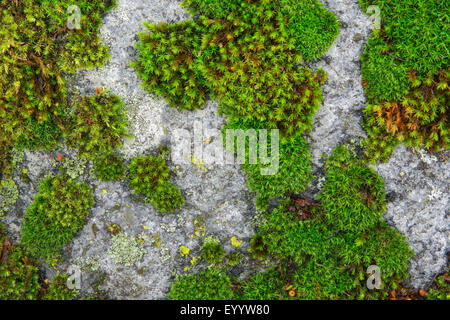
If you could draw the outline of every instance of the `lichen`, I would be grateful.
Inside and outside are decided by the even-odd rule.
[[[206,232],[206,227],[205,218],[202,216],[198,216],[200,217],[196,217],[194,221],[194,233],[197,237],[204,236]]]
[[[10,153],[11,161],[11,165],[12,169],[14,169],[20,165],[23,162],[24,158],[24,152],[25,151],[14,148],[13,148]]]
[[[85,159],[78,158],[74,159],[65,159],[62,164],[61,168],[67,175],[73,179],[77,179],[80,176],[84,174],[86,167],[87,160]]]
[[[170,254],[169,249],[165,248],[163,250],[162,248],[160,252],[161,254],[160,259],[162,263],[169,261],[171,259],[171,255]]]
[[[238,247],[242,245],[243,244],[243,240],[238,240],[236,236],[232,236],[231,238],[231,242],[232,246],[237,248]]]
[[[152,242],[155,246],[157,248],[161,248],[161,237],[159,232],[154,235],[150,237],[150,242]]]
[[[80,257],[79,257],[75,259],[75,263],[80,267],[82,271],[86,272],[87,271],[95,271],[99,270],[100,266],[100,262],[99,262],[101,258],[99,255],[93,255],[95,256],[90,256],[86,258]]]
[[[115,264],[120,265],[128,266],[129,267],[140,261],[145,253],[144,249],[139,247],[137,239],[135,237],[129,236],[124,232],[119,232],[118,234],[112,237],[112,248],[109,252],[110,257]]]
[[[180,254],[183,258],[184,257],[188,255],[189,255],[190,251],[191,250],[187,247],[183,245],[179,247]]]
[[[17,201],[19,196],[19,192],[16,184],[15,183],[12,179],[8,179],[8,180],[5,179],[0,181],[0,219],[4,218],[8,212]]]

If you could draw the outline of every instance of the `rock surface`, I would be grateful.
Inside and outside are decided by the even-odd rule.
[[[106,183],[98,181],[87,169],[82,178],[94,188],[96,204],[84,228],[64,252],[66,262],[58,267],[62,269],[75,264],[82,267],[82,291],[92,292],[92,286],[96,285],[114,299],[164,299],[176,272],[181,275],[186,267],[190,267],[192,258],[199,257],[203,234],[219,237],[227,252],[237,250],[246,251],[250,239],[255,230],[253,220],[255,211],[253,196],[248,190],[245,176],[238,165],[203,165],[193,156],[182,163],[169,162],[174,174],[172,181],[181,189],[187,204],[174,214],[158,214],[151,205],[135,201],[133,193],[124,182]],[[109,88],[113,93],[121,96],[127,106],[131,132],[135,138],[127,140],[121,152],[126,159],[154,152],[162,143],[173,149],[181,143],[176,133],[180,128],[193,133],[195,123],[202,123],[205,128],[219,129],[225,120],[217,114],[217,103],[209,102],[204,110],[181,112],[170,108],[164,100],[147,93],[140,86],[141,81],[129,64],[137,55],[135,47],[139,32],[145,29],[141,22],[174,22],[190,18],[177,0],[119,0],[119,6],[105,16],[101,36],[111,49],[111,59],[104,68],[79,73],[71,86],[72,90],[85,94],[93,94],[96,87]],[[385,219],[406,235],[416,255],[411,261],[409,286],[419,287],[428,283],[447,263],[449,227],[448,214],[448,186],[449,174],[448,153],[442,153],[437,157],[400,146],[388,162],[374,167],[385,181],[389,202]],[[359,57],[370,34],[372,22],[362,11],[355,0],[324,0],[325,7],[337,15],[341,25],[341,34],[326,56],[313,64],[313,68],[322,67],[330,77],[324,88],[324,101],[315,118],[314,130],[309,134],[316,177],[315,184],[309,192],[311,197],[317,193],[323,174],[322,153],[329,154],[337,144],[357,141],[366,136],[360,124],[366,100],[361,82]],[[30,183],[17,180],[21,195],[14,214],[8,215],[6,222],[11,233],[18,238],[22,221],[21,214],[31,202],[36,192],[36,184],[51,170],[55,170],[55,158],[58,153],[73,158],[73,151],[60,150],[54,153],[26,152],[24,165],[29,169]],[[130,267],[115,264],[110,255],[112,244],[107,228],[117,223],[128,236],[137,237],[137,243],[145,250],[143,258]],[[232,270],[238,276],[244,276],[259,266],[246,259],[242,267]],[[218,132],[212,132],[201,137],[205,148],[210,147],[209,141],[219,141]],[[232,246],[230,240],[233,235],[244,243],[237,249]],[[191,249],[188,257],[181,257],[179,249],[182,245]],[[46,268],[48,277],[55,273],[52,268]],[[205,222],[206,229],[201,228],[201,220]],[[200,264],[191,268],[198,269]]]

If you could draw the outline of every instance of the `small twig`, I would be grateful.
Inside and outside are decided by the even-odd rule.
[[[283,283],[285,283],[285,281],[282,270],[281,265],[279,265],[280,272],[282,277]]]

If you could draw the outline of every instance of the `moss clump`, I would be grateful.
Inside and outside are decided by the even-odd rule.
[[[414,254],[409,245],[405,236],[399,231],[394,229],[385,222],[381,221],[376,225],[362,232],[351,235],[346,235],[345,242],[340,249],[339,256],[342,257],[342,262],[345,267],[349,269],[353,279],[363,279],[358,285],[353,284],[352,294],[358,299],[374,299],[387,298],[390,292],[398,288],[400,283],[409,277],[408,269],[410,259]],[[366,285],[367,273],[367,268],[371,265],[375,265],[379,267],[381,272],[381,288],[378,290],[369,290]]]
[[[178,277],[173,284],[168,296],[169,300],[231,300],[234,295],[232,289],[231,279],[221,270],[215,268],[211,268],[196,275],[189,275]]]
[[[225,257],[225,251],[218,238],[214,238],[210,236],[205,238],[204,243],[201,249],[203,258],[208,262],[212,264],[214,264],[222,262],[224,257]]]
[[[273,268],[263,272],[254,274],[243,282],[241,287],[242,289],[242,294],[238,298],[245,300],[279,300],[284,298],[287,296],[283,279],[281,274],[278,268]]]
[[[447,272],[442,275],[436,278],[428,292],[426,294],[426,299],[429,300],[450,300],[450,276],[449,272]]]
[[[72,73],[82,68],[91,68],[103,65],[108,57],[108,49],[102,45],[97,33],[101,25],[103,14],[114,6],[115,1],[107,0],[82,1],[26,0],[20,2],[3,0],[0,3],[0,50],[1,54],[0,67],[2,74],[0,81],[0,118],[2,125],[0,129],[0,172],[10,170],[10,149],[16,145],[22,148],[51,148],[58,144],[65,126],[64,115],[67,108],[66,88],[63,73]],[[80,28],[71,30],[66,27],[71,14],[66,10],[72,5],[77,5],[82,13]]]
[[[339,33],[339,25],[335,16],[330,12],[322,7],[324,6],[317,1],[304,0],[300,1],[287,0],[265,1],[254,1],[245,3],[239,0],[185,0],[182,5],[188,9],[193,15],[200,14],[215,19],[224,20],[234,13],[238,13],[237,17],[254,21],[258,21],[261,17],[264,9],[270,9],[269,16],[274,15],[278,15],[284,18],[287,23],[283,25],[294,40],[295,48],[302,56],[304,60],[308,62],[321,56],[331,45]]]
[[[128,185],[138,194],[150,197],[154,193],[157,187],[166,183],[169,178],[169,169],[163,157],[148,156],[146,157],[137,157],[132,159],[131,163],[128,167],[129,173],[128,177],[129,179]]]
[[[194,68],[195,52],[199,50],[202,32],[201,26],[193,21],[187,21],[170,25],[164,23],[160,24],[151,24],[145,23],[148,32],[140,34],[140,41],[137,46],[139,53],[138,57],[139,61],[132,64],[136,69],[139,76],[144,79],[143,85],[146,90],[165,97],[172,107],[178,106],[181,109],[195,109],[202,106],[205,103],[207,95],[207,89],[202,83],[203,80],[198,72]]]
[[[38,280],[38,265],[36,261],[29,258],[25,250],[21,247],[17,245],[13,245],[8,237],[6,236],[3,224],[0,224],[0,300],[33,300],[37,298],[40,288]]]
[[[123,163],[123,159],[119,156],[112,152],[100,155],[94,159],[94,171],[101,180],[106,181],[119,180],[124,177],[125,171],[125,167]]]
[[[263,238],[262,234],[257,233],[252,237],[248,251],[252,254],[253,257],[257,259],[262,260],[266,259],[266,258],[268,254],[268,250]]]
[[[226,260],[229,266],[233,267],[239,265],[242,261],[244,258],[244,257],[243,253],[236,251],[226,255]]]
[[[345,267],[338,264],[332,260],[323,260],[321,261],[310,261],[301,265],[294,274],[293,279],[297,298],[303,300],[332,300],[344,298],[345,293],[350,292],[355,284],[360,282],[356,278],[349,273],[345,271]],[[364,283],[360,285],[366,285]]]
[[[234,140],[234,151],[238,153],[238,158],[245,156],[245,162],[242,166],[243,171],[247,173],[247,180],[250,191],[256,193],[256,205],[259,210],[266,210],[270,200],[291,195],[296,194],[304,190],[313,179],[310,159],[311,159],[310,149],[307,142],[299,135],[294,138],[288,139],[281,137],[267,128],[266,124],[255,121],[247,122],[241,120],[229,122],[223,129],[224,137],[224,145],[228,148],[227,142],[230,132],[235,135]],[[245,155],[241,155],[237,148],[243,140],[245,143]],[[256,147],[249,149],[253,143]],[[249,160],[254,158],[252,164]],[[271,134],[276,134],[273,138]]]
[[[374,32],[373,38],[383,40],[388,50],[385,54],[389,56],[399,64],[405,64],[408,68],[413,69],[421,73],[433,72],[448,66],[448,52],[446,52],[446,47],[450,40],[450,36],[447,31],[448,27],[445,22],[448,17],[448,7],[446,3],[438,0],[417,0],[413,7],[401,1],[385,0],[359,0],[360,4],[365,12],[369,5],[376,5],[380,7],[381,19],[382,23],[381,30]],[[381,79],[377,79],[377,86],[382,84]],[[384,71],[389,75],[390,68]],[[377,68],[381,69],[386,65],[382,65]],[[367,65],[371,65],[369,60]],[[390,84],[389,88],[394,88]],[[368,48],[372,47],[369,43]]]
[[[349,297],[361,299],[386,298],[391,290],[397,288],[398,284],[407,276],[408,263],[412,253],[405,238],[401,233],[382,222],[362,232],[354,232],[337,230],[333,225],[327,226],[327,222],[323,213],[312,219],[304,221],[299,220],[297,214],[288,210],[289,204],[285,203],[271,213],[261,228],[262,238],[267,247],[270,254],[281,261],[294,261],[296,265],[294,269],[292,284],[297,292],[297,296],[302,299],[335,299]],[[370,265],[378,265],[382,271],[382,284],[380,290],[368,290],[365,282],[367,278],[366,271]]]
[[[10,209],[14,206],[17,201],[19,196],[19,192],[17,186],[13,180],[11,179],[7,179],[9,180],[2,179],[4,180],[0,180],[0,219],[3,219]]]
[[[352,170],[365,168],[344,146],[338,146],[326,163],[327,176],[322,193],[328,192],[333,184],[337,189],[346,188],[347,184],[343,182],[336,183],[336,176],[343,180],[352,178],[352,186],[358,188],[370,181],[377,181],[378,187],[370,199],[376,206],[367,205],[367,197],[353,190],[342,192],[335,192],[333,196],[325,197],[321,194],[322,204],[314,204],[307,201],[286,199],[280,202],[278,207],[266,213],[261,223],[259,232],[252,240],[260,248],[264,248],[267,255],[278,260],[289,272],[284,275],[286,285],[291,286],[297,298],[304,299],[333,299],[350,298],[365,299],[386,298],[391,290],[396,289],[401,281],[408,276],[407,270],[410,258],[413,254],[405,237],[382,220],[384,204],[384,195],[382,181],[370,170],[357,175]],[[366,288],[367,268],[372,265],[377,265],[381,271],[381,290],[370,290]],[[332,202],[347,201],[348,205],[334,204]]]
[[[247,164],[243,165],[243,170],[247,173],[249,190],[256,193],[256,203],[258,208],[262,210],[266,210],[270,200],[280,197],[293,195],[302,191],[308,186],[312,179],[311,157],[309,147],[307,143],[303,138],[299,136],[291,141],[280,144],[279,153],[279,164],[278,169],[274,175],[261,175],[261,169],[267,166],[260,163],[255,165]]]
[[[38,193],[33,202],[27,210],[24,219],[24,225],[22,229],[22,244],[28,248],[33,255],[37,257],[48,258],[58,253],[59,249],[70,242],[74,235],[82,228],[89,213],[89,209],[94,205],[94,200],[92,194],[93,190],[85,183],[80,183],[63,175],[45,178],[38,186]]]
[[[430,151],[439,151],[447,148],[450,139],[448,114],[450,98],[450,93],[448,85],[450,78],[450,71],[440,71],[436,74],[422,78],[410,72],[409,77],[413,87],[399,102],[385,102],[377,104],[369,104],[365,110],[365,126],[370,138],[364,143],[367,147],[366,154],[371,155],[376,159],[387,160],[396,146],[401,142],[412,147],[423,147]]]
[[[187,0],[182,4],[194,14],[194,19],[173,25],[162,24],[156,25],[147,24],[148,32],[140,34],[141,41],[138,45],[139,59],[133,66],[144,80],[144,87],[148,90],[166,97],[171,104],[183,108],[194,109],[204,104],[207,93],[221,101],[220,110],[231,120],[257,121],[266,123],[269,128],[279,128],[286,137],[294,136],[312,127],[312,118],[322,100],[321,84],[327,79],[323,71],[314,72],[306,67],[298,68],[298,63],[319,57],[331,45],[338,33],[337,19],[315,0],[297,1],[278,0],[274,1],[261,0],[248,2],[236,1],[207,1]]]
[[[129,185],[137,194],[145,196],[149,201],[158,211],[170,213],[183,206],[185,202],[180,190],[174,185],[170,184],[169,169],[166,164],[165,153],[158,156],[137,157],[133,159],[128,167],[128,181]]]
[[[70,129],[67,134],[66,144],[71,148],[78,148],[78,156],[85,157],[95,156],[110,152],[122,145],[122,138],[129,136],[126,129],[128,123],[123,108],[123,103],[119,97],[103,91],[98,94],[91,97],[82,97],[75,101],[74,104]]]
[[[74,289],[72,290],[68,288],[67,283],[69,276],[65,275],[58,274],[52,281],[50,285],[47,290],[46,294],[43,296],[43,300],[75,300],[80,292]]]
[[[361,231],[371,227],[377,223],[381,218],[385,210],[385,199],[384,184],[381,178],[376,174],[374,170],[361,164],[353,154],[344,146],[338,146],[327,161],[326,167],[327,171],[326,179],[322,187],[321,193],[318,198],[321,202],[329,222],[339,229],[351,231]]]
[[[159,211],[165,213],[171,213],[180,208],[185,204],[185,200],[183,197],[179,188],[169,183],[165,183],[157,187],[155,191],[152,195],[150,199],[150,203]]]
[[[135,237],[129,236],[124,232],[120,232],[116,235],[113,235],[112,240],[112,248],[109,252],[110,257],[115,264],[127,266],[129,267],[140,261],[145,253],[145,250],[139,247],[138,241]]]
[[[360,4],[365,11],[371,4],[380,7],[382,25],[380,30],[374,32],[361,58],[363,83],[369,103],[366,107],[364,125],[369,136],[365,143],[367,147],[366,154],[371,163],[379,160],[386,161],[397,145],[401,142],[416,148],[423,147],[432,152],[448,148],[449,138],[448,112],[449,104],[448,80],[449,76],[449,56],[448,45],[450,41],[447,23],[449,17],[447,4],[438,0],[425,0],[415,1],[413,7],[401,1],[381,0],[360,0]]]

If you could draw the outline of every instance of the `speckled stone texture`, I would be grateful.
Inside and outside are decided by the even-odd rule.
[[[199,256],[203,237],[194,235],[194,219],[204,217],[206,224],[206,235],[218,236],[228,253],[233,251],[230,240],[233,235],[244,242],[238,250],[245,251],[254,232],[254,197],[247,189],[245,176],[238,165],[198,165],[189,161],[181,164],[169,163],[170,168],[175,172],[172,181],[181,189],[187,204],[174,214],[158,214],[152,205],[134,201],[133,193],[124,182],[100,183],[88,170],[81,178],[94,187],[96,203],[84,228],[64,251],[65,263],[58,268],[63,269],[72,264],[83,266],[82,291],[89,293],[96,282],[112,299],[165,299],[176,272],[181,275],[193,257]],[[179,128],[193,132],[193,123],[200,120],[207,128],[220,129],[225,120],[217,115],[217,102],[209,102],[204,110],[182,112],[170,108],[164,100],[147,93],[140,86],[141,82],[129,63],[137,57],[135,46],[144,21],[172,23],[189,18],[178,0],[119,0],[119,6],[105,16],[100,36],[111,49],[111,59],[103,69],[81,72],[71,81],[71,90],[93,95],[96,87],[109,88],[113,93],[121,96],[127,106],[131,133],[136,138],[127,140],[120,151],[127,160],[135,156],[153,153],[162,143],[172,148],[177,141],[174,134]],[[442,153],[437,157],[400,146],[388,162],[374,167],[385,181],[389,204],[385,217],[388,222],[405,233],[416,255],[411,262],[409,285],[419,287],[428,283],[447,263],[449,223],[448,218],[448,186],[449,174],[448,153]],[[342,29],[338,39],[325,56],[311,65],[314,68],[322,67],[330,77],[324,88],[324,101],[315,118],[314,128],[308,137],[311,144],[316,180],[308,192],[312,196],[316,195],[323,175],[322,153],[329,154],[336,145],[360,140],[366,136],[361,126],[362,112],[366,102],[361,81],[359,57],[370,34],[372,23],[359,7],[356,0],[331,0],[323,2],[328,9],[337,15]],[[60,150],[54,153],[26,152],[24,164],[29,168],[30,183],[17,180],[20,190],[20,198],[14,213],[9,214],[6,221],[10,232],[17,238],[22,224],[21,214],[31,202],[36,192],[36,185],[53,167],[55,156],[60,153],[67,157],[74,157],[73,151]],[[111,238],[106,229],[113,223],[118,224],[130,236],[138,237],[145,251],[142,260],[131,267],[115,265],[110,256]],[[246,259],[243,264],[231,270],[237,276],[243,276],[262,266]],[[189,257],[181,257],[178,249],[182,244],[190,249]],[[46,267],[47,276],[51,277],[56,271]],[[197,265],[192,271],[197,270],[205,265]]]

